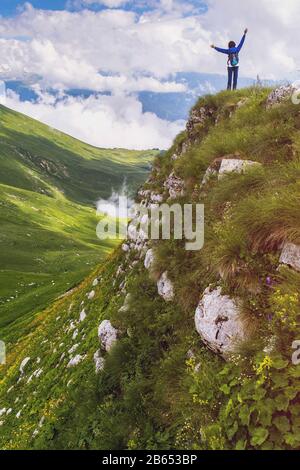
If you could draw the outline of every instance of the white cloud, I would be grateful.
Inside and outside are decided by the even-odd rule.
[[[25,67],[27,73],[41,75],[44,83],[53,86],[86,86],[99,91],[105,89],[116,91],[118,89],[131,91],[144,89],[163,92],[166,86],[170,91],[176,91],[176,84],[160,85],[161,79],[179,71],[187,72],[192,71],[222,73],[226,72],[226,58],[207,47],[212,42],[225,46],[231,37],[238,41],[245,26],[249,26],[249,36],[244,50],[241,55],[241,75],[255,76],[258,72],[264,78],[283,78],[296,69],[300,61],[300,51],[298,47],[300,4],[298,0],[286,0],[283,5],[281,0],[221,0],[207,0],[209,8],[207,12],[199,16],[183,14],[194,9],[191,3],[171,0],[154,1],[155,9],[138,16],[134,12],[117,9],[107,9],[97,12],[86,10],[76,12],[36,10],[28,4],[23,13],[13,18],[0,18],[0,51],[3,67],[9,67],[13,76],[18,76]],[[27,42],[11,38],[24,35],[30,38]],[[109,72],[120,77],[102,76],[99,71]],[[120,4],[119,0],[107,1],[107,5]],[[144,81],[145,76],[152,76],[152,80]]]
[[[132,149],[161,148],[167,148],[173,139],[182,129],[184,124],[180,122],[170,122],[162,120],[152,113],[143,113],[141,103],[134,97],[121,94],[117,96],[92,96],[87,99],[64,96],[57,100],[51,95],[41,92],[37,103],[27,102],[21,102],[19,98],[15,93],[8,91],[6,105],[11,108],[30,116],[92,145],[109,148],[120,147]]]
[[[300,31],[298,25],[300,6],[299,0],[245,0],[207,0],[208,11],[200,15],[195,14],[195,6],[197,2],[176,0],[150,0],[145,2],[153,8],[139,16],[136,12],[121,10],[124,4],[142,4],[143,0],[128,2],[120,0],[104,0],[96,2],[110,7],[97,12],[86,9],[77,12],[36,10],[29,3],[20,14],[11,18],[0,17],[0,78],[24,79],[38,84],[44,90],[51,87],[62,91],[71,88],[88,88],[96,91],[111,91],[113,96],[98,99],[92,98],[86,101],[67,98],[58,103],[48,103],[45,92],[38,104],[22,103],[14,97],[10,99],[11,105],[71,134],[97,145],[140,147],[155,146],[166,147],[180,126],[166,122],[149,113],[143,114],[141,105],[135,97],[128,95],[144,90],[159,92],[185,91],[184,85],[175,83],[170,77],[177,72],[197,72],[226,73],[226,58],[209,48],[210,43],[225,46],[230,39],[239,40],[244,28],[249,26],[249,35],[244,49],[241,54],[241,75],[255,77],[280,79],[295,76],[300,64]],[[84,0],[86,5],[93,0]]]
[[[83,0],[82,3],[88,5],[94,4],[98,4],[106,6],[110,8],[116,8],[124,5],[129,2],[127,1],[129,0]]]

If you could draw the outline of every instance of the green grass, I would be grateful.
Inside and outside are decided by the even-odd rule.
[[[109,197],[113,189],[118,191],[126,180],[129,191],[132,195],[147,176],[150,164],[155,152],[149,151],[108,150],[92,147],[25,116],[0,106],[0,222],[1,226],[0,243],[0,321],[1,337],[7,341],[23,333],[22,329],[37,311],[41,310],[58,296],[78,283],[97,265],[103,261],[116,244],[112,241],[99,241],[96,235],[96,227],[100,217],[96,215],[95,204],[98,199]]]

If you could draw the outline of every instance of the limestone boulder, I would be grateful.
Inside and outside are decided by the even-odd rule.
[[[242,173],[250,167],[253,166],[258,166],[261,164],[260,163],[253,161],[249,160],[235,159],[229,159],[223,158],[221,164],[219,171],[218,179],[220,180],[226,176],[227,174],[234,173]]]
[[[297,245],[293,243],[287,242],[283,246],[280,258],[280,263],[283,264],[287,265],[300,272],[300,245]]]
[[[109,352],[117,340],[118,333],[117,329],[114,328],[109,320],[105,320],[99,325],[98,332],[98,336],[100,343],[102,347],[105,351]]]
[[[195,323],[196,329],[205,344],[214,352],[221,355],[225,358],[231,353],[233,353],[238,343],[246,339],[246,330],[238,302],[227,295],[223,295],[220,287],[214,290],[206,289],[199,303],[195,313]]]
[[[168,277],[168,273],[164,272],[157,283],[158,293],[166,302],[170,302],[173,301],[174,297],[174,288],[172,283]]]

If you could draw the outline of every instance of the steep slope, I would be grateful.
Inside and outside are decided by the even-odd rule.
[[[164,449],[293,449],[300,448],[300,370],[295,341],[300,339],[300,184],[300,109],[289,100],[290,88],[276,91],[254,88],[202,98],[193,110],[185,132],[178,137],[167,154],[156,159],[150,178],[139,193],[139,200],[149,207],[159,200],[172,204],[199,203],[205,205],[205,245],[200,251],[186,251],[184,240],[145,241],[139,228],[138,235],[116,250],[109,260],[72,293],[38,316],[32,324],[30,334],[22,339],[14,350],[9,352],[7,365],[3,367],[0,388],[1,448]]]
[[[117,192],[126,180],[129,192],[133,194],[149,172],[149,164],[156,152],[140,152],[117,149],[113,150],[97,149],[61,133],[25,116],[0,106],[0,214],[1,230],[0,241],[1,245],[0,256],[0,320],[1,336],[7,340],[24,333],[25,324],[30,322],[33,313],[47,305],[57,297],[80,281],[97,265],[105,258],[115,244],[111,242],[100,242],[96,236],[95,229],[99,219],[96,215],[95,204],[98,199],[109,197],[114,188]]]

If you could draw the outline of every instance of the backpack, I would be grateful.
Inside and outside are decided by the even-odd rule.
[[[237,52],[235,53],[233,53],[229,54],[228,59],[228,65],[233,66],[231,67],[235,67],[239,65],[239,56]]]

